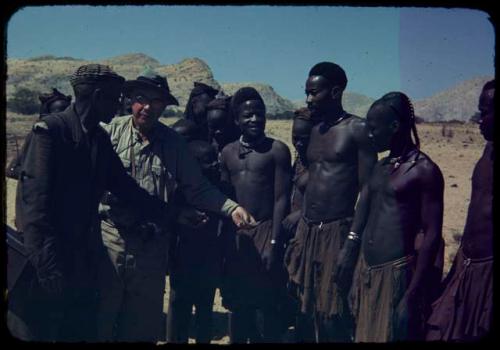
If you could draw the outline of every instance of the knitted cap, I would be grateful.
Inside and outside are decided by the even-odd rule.
[[[90,84],[109,81],[110,82],[115,82],[118,84],[124,84],[125,79],[112,70],[109,66],[105,65],[97,64],[88,64],[79,67],[73,74],[70,78],[70,82],[72,86],[84,83]]]

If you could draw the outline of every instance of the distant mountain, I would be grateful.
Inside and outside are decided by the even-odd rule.
[[[116,72],[128,79],[135,79],[143,70],[147,66],[154,68],[159,74],[166,75],[173,95],[177,97],[182,109],[187,102],[194,81],[202,82],[216,88],[221,88],[214,78],[209,66],[199,58],[187,58],[176,64],[162,65],[155,59],[141,53],[135,53],[92,62],[110,65]],[[22,87],[39,92],[49,92],[53,86],[66,94],[73,94],[69,81],[69,76],[79,67],[92,61],[78,60],[70,57],[62,58],[51,56],[44,56],[33,59],[7,59],[7,99],[17,89]]]
[[[187,101],[194,82],[199,81],[218,89],[222,88],[226,94],[232,94],[239,88],[243,86],[253,86],[262,94],[269,114],[279,114],[291,112],[305,105],[305,99],[291,101],[281,96],[269,85],[262,83],[227,83],[221,84],[216,81],[208,64],[199,58],[187,58],[176,64],[163,65],[155,59],[141,53],[131,53],[93,62],[101,63],[109,65],[118,73],[129,79],[135,79],[145,67],[149,66],[154,69],[160,74],[167,76],[169,85],[173,95],[178,98],[180,105],[176,110],[183,110]],[[46,55],[27,59],[7,59],[7,78],[6,88],[7,100],[18,88],[27,88],[38,93],[48,92],[54,87],[66,94],[73,94],[69,81],[69,77],[79,66],[92,62],[70,57],[57,57],[50,55]],[[416,115],[428,122],[455,120],[467,121],[474,115],[477,110],[478,99],[482,86],[493,77],[479,77],[463,82],[451,88],[426,99],[415,101],[415,107]],[[345,92],[343,99],[344,108],[348,111],[364,118],[374,99],[354,92]]]
[[[239,88],[247,86],[254,87],[259,93],[262,97],[266,105],[266,109],[268,114],[276,114],[286,112],[290,112],[295,110],[295,105],[289,100],[280,96],[275,91],[270,85],[261,83],[223,83],[222,88],[226,95],[233,95]]]
[[[364,118],[369,108],[374,101],[375,100],[364,95],[352,92],[344,92],[342,101],[344,109],[348,112],[353,114]],[[305,97],[303,98],[305,99],[295,100],[293,102],[295,109],[298,109],[306,106]]]
[[[483,76],[464,81],[449,89],[443,91],[423,100],[414,101],[415,114],[427,122],[433,122],[457,120],[464,122],[468,122],[473,115],[477,112],[478,101],[483,85],[494,77]]]

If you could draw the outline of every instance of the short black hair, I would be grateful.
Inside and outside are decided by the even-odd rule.
[[[234,94],[231,99],[231,110],[235,119],[238,115],[238,109],[241,104],[247,101],[253,100],[258,101],[265,107],[266,107],[263,99],[259,93],[255,88],[246,86],[248,87],[243,87],[238,90]]]
[[[314,76],[321,76],[325,78],[334,86],[340,86],[344,91],[346,87],[348,80],[345,72],[343,68],[336,64],[332,62],[320,62],[313,66],[309,72],[309,77]]]
[[[482,91],[490,90],[491,89],[495,89],[495,79],[491,80],[486,83],[485,84],[482,89]]]

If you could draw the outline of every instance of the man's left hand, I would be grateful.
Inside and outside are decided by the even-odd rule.
[[[267,272],[271,272],[274,269],[276,261],[277,251],[276,244],[271,244],[269,248],[263,254],[262,258],[265,268]]]
[[[395,311],[394,328],[395,338],[399,340],[405,340],[407,337],[411,318],[417,316],[413,314],[417,309],[415,297],[413,293],[406,292],[400,301]]]

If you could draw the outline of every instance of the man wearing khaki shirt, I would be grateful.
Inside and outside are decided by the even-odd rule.
[[[181,191],[188,203],[202,209],[231,218],[238,227],[252,225],[254,220],[249,213],[210,184],[202,175],[198,165],[188,150],[185,141],[170,128],[157,120],[167,105],[178,105],[177,100],[170,93],[166,79],[149,70],[143,73],[136,79],[125,83],[124,94],[132,100],[132,115],[115,118],[112,122],[104,127],[109,134],[114,148],[128,172],[146,191],[170,203],[176,191]],[[169,227],[158,228],[138,217],[127,206],[117,202],[112,196],[104,199],[101,206],[103,242],[108,251],[109,260],[105,260],[101,269],[101,293],[99,315],[99,338],[103,341],[158,341],[161,335],[164,286],[167,265],[168,235]],[[151,239],[151,231],[156,233]]]

